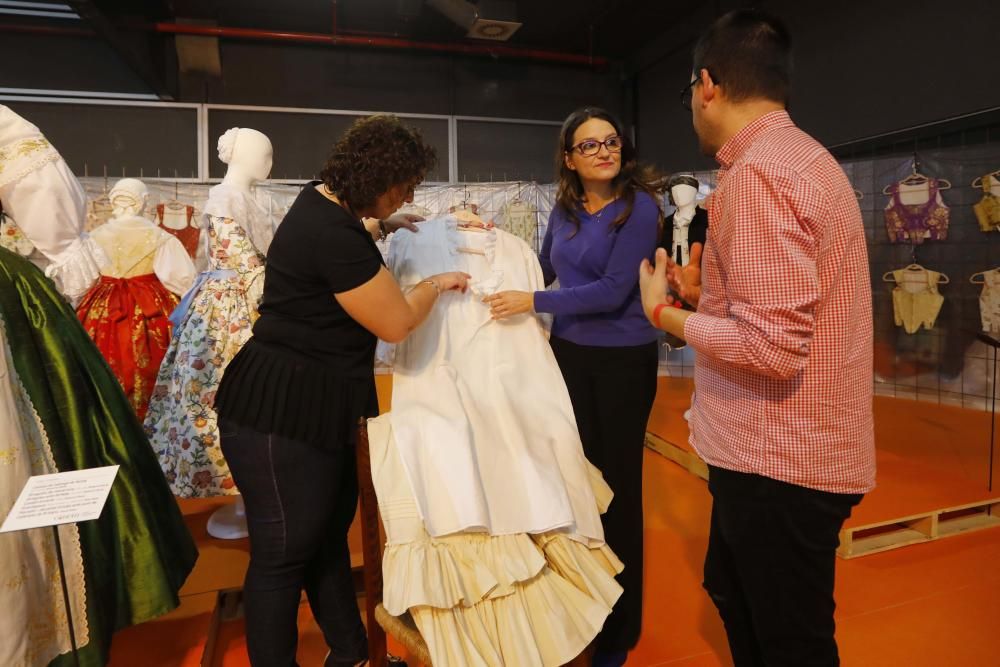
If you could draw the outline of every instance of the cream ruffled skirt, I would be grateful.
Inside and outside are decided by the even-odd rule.
[[[614,578],[624,567],[607,545],[562,530],[540,534],[493,535],[468,532],[433,538],[425,531],[407,475],[394,443],[388,415],[370,421],[368,428],[373,478],[388,542],[383,557],[384,608],[396,617],[409,611],[427,645],[434,665],[449,667],[558,667],[577,657],[596,636],[623,590]],[[591,482],[601,512],[606,510],[611,497],[598,471],[593,469]]]

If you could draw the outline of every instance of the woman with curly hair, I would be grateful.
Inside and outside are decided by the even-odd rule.
[[[656,198],[662,179],[651,169],[640,165],[632,143],[617,119],[601,108],[582,108],[572,113],[563,124],[556,152],[556,167],[559,178],[557,201],[550,218],[539,259],[547,285],[559,279],[560,289],[530,292],[503,291],[486,299],[496,320],[527,312],[554,314],[550,343],[568,389],[586,457],[600,469],[615,495],[603,519],[606,542],[626,566],[617,579],[625,590],[595,641],[594,667],[619,667],[639,639],[642,613],[643,544],[642,469],[645,432],[656,391],[658,358],[657,333],[643,314],[636,267],[655,253],[663,218]]]
[[[413,218],[393,215],[436,162],[435,150],[393,116],[379,115],[357,120],[337,142],[319,180],[303,189],[281,223],[268,250],[260,315],[251,337],[227,368],[216,397],[223,454],[244,497],[252,553],[243,591],[250,662],[257,667],[289,667],[296,664],[297,612],[303,587],[330,650],[325,667],[362,664],[367,656],[367,643],[354,593],[346,534],[356,511],[357,491],[352,434],[359,418],[378,414],[373,370],[376,339],[399,342],[424,320],[440,294],[449,290],[465,290],[469,276],[460,272],[430,276],[404,295],[384,265],[375,241],[402,226],[412,227]]]

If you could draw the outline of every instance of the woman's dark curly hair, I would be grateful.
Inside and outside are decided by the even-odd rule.
[[[334,146],[320,176],[327,188],[356,211],[371,207],[381,195],[399,184],[416,185],[420,183],[437,162],[436,150],[425,142],[417,129],[405,126],[395,115],[373,115],[356,120]]]

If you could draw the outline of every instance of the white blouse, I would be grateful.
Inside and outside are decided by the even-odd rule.
[[[183,245],[177,238],[140,216],[129,216],[113,219],[93,231],[92,236],[110,260],[101,270],[103,275],[118,278],[127,278],[154,273],[165,287],[175,294],[182,295],[191,287],[196,275],[195,266]]]
[[[4,209],[34,246],[49,262],[45,271],[65,296],[75,301],[89,289],[100,273],[100,268],[107,260],[100,248],[83,231],[86,201],[83,189],[61,157],[35,126],[16,114],[6,106],[0,105],[0,196]]]

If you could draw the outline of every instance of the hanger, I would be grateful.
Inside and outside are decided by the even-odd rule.
[[[999,267],[975,273],[970,276],[969,281],[971,284],[981,285],[985,283],[985,278],[986,274],[995,272],[1000,273],[1000,267]],[[978,281],[977,278],[981,278]]]
[[[927,176],[919,171],[919,162],[914,152],[911,165],[911,174],[894,184],[888,185],[881,191],[885,195],[892,195],[894,187],[901,185],[913,186],[933,183],[938,190],[946,190],[952,188],[952,184],[946,179],[935,179]]]
[[[101,194],[89,201],[88,206],[88,211],[95,214],[99,211],[110,211],[111,204],[109,195],[110,191],[108,182],[107,167],[105,164],[103,170],[103,185]],[[85,164],[85,176],[87,171]]]
[[[992,177],[1000,183],[1000,170],[996,170],[988,174],[985,174],[974,179],[972,183],[971,182],[971,187],[976,188],[982,187],[984,181]]]
[[[461,209],[454,211],[450,211],[459,222],[457,228],[462,231],[486,232],[493,224],[488,224],[480,218],[476,211],[466,209]]]
[[[900,270],[915,272],[926,272],[930,270],[916,263],[912,263]],[[883,274],[882,279],[885,282],[896,282],[894,275],[894,271],[890,271]],[[946,275],[942,273],[939,273],[938,284],[947,284],[950,282],[950,278]]]
[[[856,197],[858,200],[862,200],[864,197],[864,193],[858,189],[854,189],[854,193]]]
[[[175,169],[174,183],[175,189],[173,199],[163,202],[163,207],[173,210],[185,209],[189,206],[179,200],[179,186],[177,169]]]

